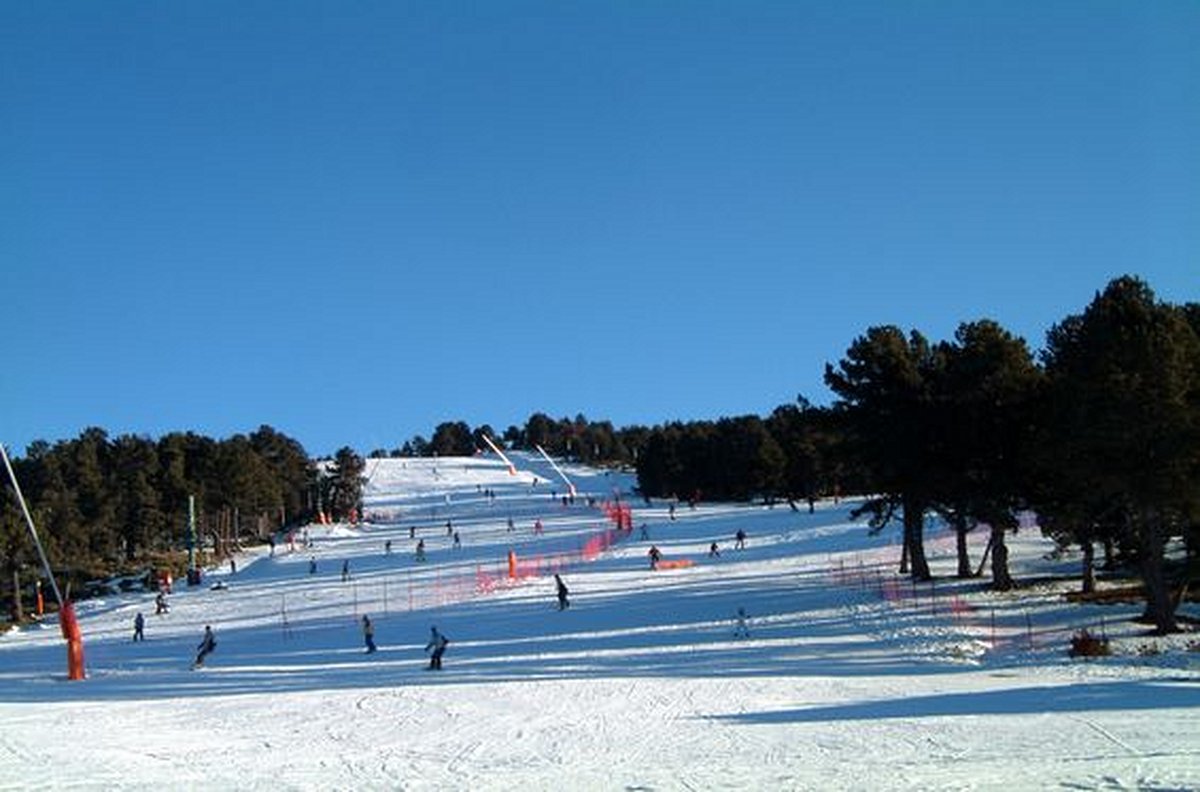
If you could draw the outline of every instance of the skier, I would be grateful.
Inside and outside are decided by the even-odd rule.
[[[425,651],[430,652],[430,663],[428,667],[429,670],[442,670],[442,658],[449,640],[437,630],[436,626],[431,626],[431,636],[429,641],[425,647]]]
[[[216,642],[211,626],[206,625],[203,638],[197,649],[197,655],[192,668],[198,668],[203,666],[206,656],[215,650]]]
[[[377,648],[374,642],[374,627],[368,616],[364,614],[362,618],[364,639],[367,653],[372,653],[376,652]]]
[[[143,614],[139,611],[136,615],[134,621],[134,626],[133,641],[144,641],[144,619]]]
[[[747,535],[743,529],[739,528],[735,536],[735,549],[745,549],[745,542]]]
[[[554,575],[556,584],[558,607],[560,611],[569,607],[568,595],[569,593],[568,589],[558,573]]]
[[[385,554],[390,556],[392,549],[392,540],[389,539],[385,541]]]
[[[544,535],[544,528],[541,520],[539,518],[535,520],[533,530],[534,535]]]
[[[424,539],[420,539],[416,547],[416,561],[423,562],[426,560]]]
[[[157,595],[155,601],[156,610],[154,614],[159,615],[169,612],[169,608],[166,599],[165,595],[161,590]]]
[[[236,575],[237,569],[236,560],[232,557],[230,557],[230,565],[231,575]]]
[[[735,638],[750,638],[747,622],[747,617],[744,607],[739,607],[737,611],[735,630],[733,634]]]
[[[348,559],[343,561],[341,572],[341,581],[344,582],[348,581],[350,577],[349,567],[349,563]]]
[[[461,549],[461,539],[458,531],[454,531],[453,536],[453,549]]]
[[[652,545],[648,553],[650,560],[651,569],[657,569],[657,566],[662,557],[661,551],[656,546]]]
[[[317,564],[315,560],[315,556],[311,557],[310,556],[309,573],[310,575],[315,574],[317,570]]]
[[[719,557],[720,555],[717,543],[715,541],[711,543],[708,556],[711,558]]]

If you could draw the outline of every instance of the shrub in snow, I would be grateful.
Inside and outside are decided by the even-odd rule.
[[[1108,638],[1096,638],[1085,628],[1076,632],[1071,639],[1071,647],[1068,654],[1072,657],[1085,657],[1106,656],[1110,654]]]

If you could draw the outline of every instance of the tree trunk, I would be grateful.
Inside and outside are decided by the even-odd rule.
[[[999,591],[1007,591],[1012,589],[1015,585],[1010,573],[1008,565],[1008,552],[1005,540],[1005,528],[998,526],[993,526],[991,530],[992,559],[991,564],[993,581],[992,588]]]
[[[905,544],[907,545],[911,562],[911,574],[914,580],[921,581],[927,581],[932,578],[924,551],[923,540],[924,515],[925,511],[924,505],[919,503],[912,499],[905,499],[904,506],[904,522]]]
[[[19,573],[15,564],[12,569],[13,595],[12,617],[15,624],[21,624],[24,620]]]
[[[1082,569],[1082,594],[1092,594],[1095,590],[1095,551],[1093,542],[1089,541],[1085,541],[1081,543],[1083,552]]]
[[[902,537],[902,552],[900,561],[899,574],[906,575],[909,571],[909,547],[906,532]]]
[[[1103,539],[1104,557],[1104,562],[1102,566],[1102,570],[1109,571],[1115,569],[1116,565],[1114,541],[1110,538]]]
[[[956,546],[958,565],[957,578],[968,578],[972,576],[971,563],[970,565],[967,538],[968,529],[964,521],[958,520],[955,525],[956,537]]]
[[[1162,544],[1158,541],[1157,528],[1143,525],[1141,549],[1141,567],[1147,602],[1143,619],[1154,625],[1154,634],[1163,635],[1178,632],[1179,628],[1175,618],[1175,604],[1170,596],[1163,566],[1163,553]]]
[[[989,541],[982,555],[980,565],[974,574],[975,577],[980,577],[990,558],[993,544],[992,538],[989,534]]]

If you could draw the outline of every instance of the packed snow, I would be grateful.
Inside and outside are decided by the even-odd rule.
[[[1193,633],[1156,640],[1131,621],[1141,604],[1080,605],[1063,596],[1077,587],[1078,557],[1060,553],[1030,525],[1013,537],[1011,559],[1021,590],[991,594],[983,580],[956,581],[953,536],[931,523],[927,544],[937,583],[914,586],[897,572],[897,532],[873,533],[849,516],[855,501],[808,506],[647,502],[634,495],[631,475],[563,466],[578,495],[544,459],[518,455],[516,476],[494,457],[368,460],[364,522],[313,526],[238,555],[237,566],[206,568],[201,586],[175,585],[168,614],[155,615],[154,592],[123,593],[79,602],[88,679],[67,682],[65,645],[55,619],[0,635],[0,788],[697,790],[704,789],[1192,789],[1200,787],[1200,664]],[[1084,626],[1111,639],[1112,656],[1087,660],[1068,658],[1069,637]],[[442,671],[429,670],[425,647],[434,624],[450,639]],[[200,669],[191,668],[205,625],[212,625],[218,645]],[[362,615],[374,621],[377,653],[365,652]],[[569,607],[559,610],[554,573],[569,586]],[[618,505],[632,508],[632,530],[617,530]],[[145,614],[145,641],[132,641],[134,617]],[[976,564],[987,535],[971,536]],[[667,563],[650,569],[651,545]]]

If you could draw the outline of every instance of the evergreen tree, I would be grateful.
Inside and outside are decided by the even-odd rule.
[[[364,482],[365,461],[350,447],[344,447],[337,452],[329,473],[330,486],[328,506],[337,520],[346,519],[352,510],[358,510],[361,514],[362,490]]]
[[[1178,629],[1164,566],[1164,545],[1171,536],[1181,534],[1200,514],[1200,343],[1183,310],[1158,302],[1145,282],[1126,276],[1112,281],[1080,315],[1069,317],[1048,332],[1045,364],[1050,383],[1050,401],[1062,491],[1068,498],[1074,493],[1089,491],[1087,517],[1095,517],[1096,504],[1104,504],[1122,542],[1137,554],[1148,599],[1146,615],[1160,634]]]
[[[438,425],[435,430],[430,443],[432,453],[439,456],[473,456],[476,447],[474,437],[470,428],[464,421],[446,422]]]
[[[157,544],[164,534],[166,519],[160,507],[160,494],[154,483],[159,465],[154,443],[147,439],[125,434],[114,441],[112,451],[117,519],[126,562],[132,561],[142,552]]]
[[[924,516],[934,500],[934,483],[930,479],[932,449],[928,441],[933,436],[935,421],[932,388],[932,357],[928,341],[915,329],[907,336],[895,326],[873,327],[853,342],[837,368],[827,364],[824,380],[839,398],[839,405],[858,459],[869,472],[871,487],[882,494],[863,506],[861,511],[872,513],[872,526],[879,530],[891,520],[897,509],[902,510],[904,539],[901,569],[905,571],[906,561],[910,561],[913,578],[924,581],[931,578],[923,544]]]
[[[1014,586],[1007,564],[1006,532],[1017,528],[1016,512],[1024,506],[1033,434],[1034,405],[1040,374],[1024,341],[1015,337],[991,320],[960,324],[953,343],[938,344],[934,351],[936,436],[929,440],[936,446],[935,506],[957,531],[960,577],[972,574],[966,552],[966,533],[977,524],[986,524],[991,532],[989,544],[994,587],[1002,591]]]

